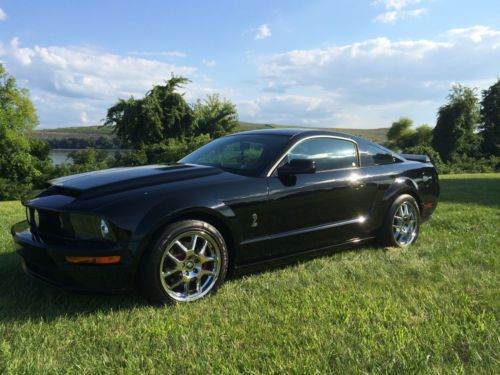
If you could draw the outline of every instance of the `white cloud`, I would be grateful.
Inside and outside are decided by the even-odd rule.
[[[2,21],[6,19],[7,18],[7,14],[4,10],[0,8],[0,21]]]
[[[382,5],[387,9],[389,9],[400,10],[411,5],[415,5],[420,3],[422,1],[420,0],[377,0],[373,3]]]
[[[321,119],[329,126],[360,126],[365,127],[386,126],[393,120],[402,115],[414,116],[416,122],[428,122],[433,124],[437,108],[443,103],[450,87],[453,82],[462,82],[483,88],[493,83],[500,72],[500,68],[496,62],[500,60],[500,31],[484,26],[475,26],[470,28],[454,29],[433,39],[393,40],[382,37],[345,45],[303,50],[294,50],[261,58],[258,62],[262,89],[267,93],[263,96],[268,101],[282,99],[288,104],[286,117],[294,118],[299,123],[311,118]],[[307,96],[309,100],[327,98],[313,111],[306,114],[297,103],[286,97],[292,93]],[[252,113],[250,106],[244,107],[255,119],[265,117],[265,107],[255,99]],[[276,113],[276,120],[284,118]],[[266,122],[274,122],[272,117]]]
[[[187,54],[183,52],[177,51],[134,51],[130,52],[131,55],[146,56],[160,56],[170,58],[183,58],[187,56]]]
[[[272,35],[271,30],[267,24],[262,24],[256,29],[257,33],[255,37],[255,39],[260,40],[265,39],[271,36]]]
[[[423,14],[427,12],[427,8],[416,8],[407,10],[407,8],[421,3],[421,0],[376,0],[373,4],[383,6],[386,11],[378,15],[374,19],[375,22],[388,23],[393,23],[399,20],[410,18],[414,18],[422,16]]]
[[[208,67],[212,67],[216,66],[216,62],[215,60],[203,59],[202,60],[202,64]]]
[[[197,74],[196,68],[188,66],[180,66],[170,63],[144,58],[119,55],[95,48],[85,47],[35,46],[22,48],[18,38],[13,38],[7,45],[0,44],[0,57],[6,65],[10,73],[21,81],[25,81],[32,93],[35,104],[40,113],[41,125],[50,127],[82,123],[97,123],[105,117],[106,109],[119,98],[126,98],[132,95],[141,96],[154,85],[169,79],[172,73],[191,77]],[[206,93],[206,88],[193,84],[187,87],[186,97],[195,99],[198,93]]]
[[[82,112],[80,116],[80,120],[82,123],[83,124],[88,124],[88,117],[87,112]]]

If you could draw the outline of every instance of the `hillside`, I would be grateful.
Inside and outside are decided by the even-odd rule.
[[[85,126],[35,130],[35,136],[42,139],[57,139],[68,138],[91,139],[95,139],[100,137],[113,138],[114,136],[112,133],[113,128],[108,126]],[[320,128],[325,130],[329,130],[347,133],[362,137],[377,142],[382,143],[386,141],[386,134],[389,128],[363,129],[331,128]],[[245,122],[241,122],[238,131],[242,131],[267,128],[300,128],[299,126],[293,126],[269,124],[262,124]]]

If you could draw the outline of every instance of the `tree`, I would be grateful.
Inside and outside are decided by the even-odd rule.
[[[156,85],[141,99],[130,98],[125,100],[121,99],[108,110],[105,125],[115,125],[114,132],[123,144],[137,148],[146,145],[159,143],[171,138],[181,139],[192,134],[194,125],[194,114],[192,109],[185,100],[183,94],[176,92],[182,85],[190,82],[187,78],[173,76],[163,85]]]
[[[477,151],[480,138],[475,132],[479,121],[479,106],[475,91],[476,90],[459,85],[455,85],[452,89],[448,97],[448,102],[439,108],[437,122],[433,132],[432,147],[438,152],[444,161],[448,161],[453,154],[473,155]]]
[[[197,134],[208,134],[210,137],[215,138],[232,132],[239,125],[239,121],[236,106],[226,99],[221,100],[218,94],[210,95],[204,101],[198,100],[194,106],[196,129]]]
[[[481,118],[480,133],[482,136],[482,151],[488,155],[500,156],[500,78],[497,82],[482,92],[481,111]]]
[[[387,133],[388,143],[389,147],[400,150],[405,148],[409,138],[412,135],[413,131],[411,128],[413,124],[413,120],[402,116],[399,120],[392,123],[391,127]]]
[[[28,90],[17,86],[15,79],[5,71],[0,63],[0,199],[6,199],[19,198],[22,193],[30,189],[33,180],[40,177],[41,173],[34,164],[37,159],[30,154],[31,144],[27,137],[29,133],[38,123],[38,118],[35,110],[29,98]]]
[[[429,125],[425,124],[422,125],[418,127],[417,127],[415,132],[412,136],[412,145],[409,147],[422,146],[428,146],[430,147],[432,141],[433,135],[433,130]]]
[[[424,124],[415,129],[417,130],[412,129],[413,120],[402,116],[398,121],[392,123],[391,127],[387,133],[388,145],[391,148],[399,150],[405,150],[411,147],[420,146],[429,146],[432,139],[432,128]]]

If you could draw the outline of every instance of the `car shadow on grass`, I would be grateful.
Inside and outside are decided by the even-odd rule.
[[[66,292],[46,284],[24,273],[22,269],[21,258],[14,252],[0,254],[0,321],[15,321],[38,320],[51,321],[61,316],[72,316],[92,314],[100,312],[123,310],[128,310],[136,307],[147,306],[147,302],[136,293],[116,295],[82,294]]]
[[[82,316],[151,306],[148,301],[141,297],[138,292],[113,295],[107,294],[84,294],[65,291],[49,285],[24,273],[22,266],[21,258],[14,252],[0,254],[0,320],[4,322],[15,321],[26,321],[30,320],[50,322],[62,316]],[[244,276],[256,275],[268,272],[272,272],[314,259],[333,255],[337,253],[345,253],[353,251],[362,251],[385,250],[379,246],[373,247],[373,242],[371,241],[360,247],[350,247],[332,249],[309,255],[293,261],[265,263],[248,271],[229,276],[227,282],[240,279]]]
[[[500,178],[478,178],[462,179],[459,178],[455,179],[440,179],[441,193],[439,200],[441,202],[445,202],[467,204],[475,204],[489,206],[496,206],[500,205]]]

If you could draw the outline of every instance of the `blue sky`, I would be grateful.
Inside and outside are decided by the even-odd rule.
[[[384,127],[401,116],[414,118],[416,125],[427,123],[434,126],[437,109],[444,101],[452,84],[458,82],[483,89],[493,84],[500,75],[500,1],[429,0],[251,1],[26,1],[0,0],[0,60],[21,85],[29,88],[40,118],[40,127],[54,127],[99,124],[106,114],[106,109],[120,97],[141,96],[154,84],[160,83],[172,73],[186,76],[193,81],[186,89],[186,99],[191,102],[216,92],[236,103],[242,121],[311,126],[367,128]]]

